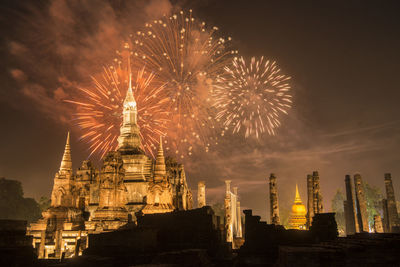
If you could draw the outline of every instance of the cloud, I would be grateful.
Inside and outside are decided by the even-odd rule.
[[[224,180],[232,180],[231,186],[237,186],[243,205],[254,209],[256,214],[264,216],[269,208],[268,201],[268,180],[270,173],[275,173],[278,179],[278,187],[280,203],[283,208],[289,209],[294,197],[295,183],[299,183],[299,188],[304,204],[306,199],[306,175],[316,170],[320,172],[322,193],[326,210],[330,211],[330,204],[336,189],[344,187],[344,174],[353,174],[362,170],[364,180],[374,184],[373,180],[379,172],[385,173],[384,169],[376,165],[376,155],[386,156],[386,151],[391,149],[400,139],[400,134],[395,129],[397,122],[387,122],[360,128],[344,129],[331,134],[319,133],[315,136],[309,134],[294,142],[284,141],[292,136],[285,134],[279,137],[279,141],[272,145],[267,142],[262,146],[249,149],[251,145],[247,142],[231,142],[231,146],[224,146],[225,149],[215,150],[200,158],[208,159],[192,164],[188,173],[188,177],[200,180],[206,180],[206,195],[210,203],[223,201],[225,189]]]
[[[105,1],[51,0],[47,5],[43,6],[35,2],[26,8],[26,12],[17,15],[17,31],[7,36],[9,54],[13,57],[13,64],[9,71],[10,77],[16,81],[19,87],[9,91],[9,94],[20,95],[27,98],[34,103],[38,110],[56,121],[68,121],[73,110],[65,105],[62,101],[77,92],[76,88],[90,83],[90,75],[101,72],[103,65],[112,63],[116,55],[116,50],[120,49],[125,39],[138,28],[143,26],[146,21],[169,12],[172,8],[171,3],[167,0],[109,2]],[[16,97],[10,97],[11,101]]]
[[[17,81],[19,82],[23,82],[26,81],[27,78],[25,74],[22,70],[18,69],[11,69],[10,72],[11,76]]]
[[[61,123],[69,123],[71,119],[70,117],[72,113],[70,108],[67,107],[63,101],[67,95],[62,88],[58,88],[54,90],[52,95],[49,95],[46,89],[40,85],[36,84],[26,84],[21,91],[24,96],[28,98],[35,103],[40,112],[47,115],[50,118]]]
[[[144,10],[147,16],[151,18],[159,18],[171,12],[172,8],[172,6],[170,2],[169,1],[161,0],[149,0],[147,6],[145,6]]]
[[[18,56],[27,52],[28,50],[25,46],[18,42],[12,41],[11,40],[8,44],[9,52],[13,55]]]
[[[380,172],[387,172],[397,164],[393,158],[399,147],[399,121],[382,122],[361,127],[357,127],[357,121],[349,119],[350,128],[342,128],[343,122],[330,126],[335,123],[337,110],[332,109],[332,118],[322,117],[318,121],[311,107],[326,107],[325,99],[313,99],[314,103],[310,103],[308,92],[312,89],[296,82],[296,76],[293,80],[294,105],[288,116],[283,118],[282,125],[275,137],[265,135],[259,139],[247,139],[234,135],[227,135],[219,140],[219,145],[210,148],[210,153],[197,151],[185,164],[189,182],[195,193],[197,181],[206,180],[207,196],[210,201],[222,201],[225,189],[224,179],[232,179],[232,186],[238,186],[243,206],[255,208],[255,214],[265,215],[268,208],[268,177],[271,172],[277,173],[279,196],[282,206],[289,206],[294,197],[294,184],[299,182],[299,189],[305,201],[305,178],[307,173],[317,170],[321,172],[321,186],[327,208],[336,188],[342,187],[345,174],[360,171],[365,174],[365,180],[372,181],[376,180]],[[15,108],[21,108],[15,100],[21,97],[33,103],[35,108],[41,113],[57,122],[68,123],[74,110],[62,101],[70,96],[78,86],[84,86],[91,82],[89,76],[100,72],[103,66],[114,60],[117,51],[130,33],[133,33],[147,21],[178,7],[165,0],[112,1],[70,0],[54,0],[43,6],[37,1],[31,1],[32,6],[17,16],[11,15],[7,21],[18,26],[3,34],[11,59],[6,66],[6,73],[14,81],[2,92]],[[325,88],[317,87],[315,91],[322,93]],[[304,115],[304,109],[310,113]]]

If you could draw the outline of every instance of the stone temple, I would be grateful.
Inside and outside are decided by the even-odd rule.
[[[63,252],[66,256],[75,254],[86,247],[87,235],[91,233],[98,233],[115,230],[129,223],[135,223],[137,213],[142,214],[164,213],[176,210],[185,210],[192,209],[192,193],[188,187],[183,165],[170,158],[165,159],[162,144],[161,137],[156,159],[147,156],[142,149],[141,139],[137,122],[137,108],[130,80],[128,90],[123,105],[123,121],[118,139],[118,149],[107,153],[104,157],[101,168],[97,170],[90,161],[83,161],[82,165],[74,172],[72,168],[70,137],[68,133],[64,152],[59,171],[55,175],[51,198],[51,205],[49,209],[43,212],[43,218],[36,222],[31,224],[28,230],[28,234],[33,236],[33,244],[40,258],[59,257]]]

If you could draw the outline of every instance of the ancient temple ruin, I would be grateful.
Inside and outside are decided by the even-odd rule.
[[[55,175],[50,208],[43,212],[43,218],[31,224],[26,234],[33,236],[33,245],[37,250],[39,258],[58,257],[63,253],[68,257],[80,253],[86,246],[87,235],[91,233],[98,233],[115,230],[130,222],[135,223],[137,213],[143,214],[164,213],[176,210],[187,210],[192,208],[192,193],[188,186],[183,165],[170,158],[165,159],[161,137],[159,144],[158,152],[155,160],[144,153],[137,121],[137,109],[130,78],[129,87],[123,105],[123,120],[118,141],[118,149],[107,153],[104,157],[101,168],[97,170],[90,161],[84,161],[75,173],[72,168],[70,137],[68,133],[64,152],[59,170]]]
[[[360,232],[390,233],[395,233],[400,231],[398,211],[397,210],[394,190],[390,173],[386,173],[384,176],[385,187],[386,191],[386,199],[382,199],[382,214],[374,214],[373,221],[373,225],[369,226],[369,219],[367,209],[367,202],[364,185],[360,174],[354,174],[354,192],[352,189],[350,175],[346,175],[345,181],[346,189],[346,199],[344,202],[345,214],[346,234],[351,235]]]
[[[125,207],[125,200],[126,188],[123,183],[125,172],[123,165],[122,155],[117,151],[111,151],[105,156],[99,179],[99,202],[89,221],[85,222],[85,229],[92,232],[100,232],[104,231],[115,230],[122,226],[128,222],[128,211]]]
[[[175,209],[173,205],[173,198],[172,185],[170,181],[167,176],[166,168],[163,150],[162,143],[162,139],[160,136],[160,141],[154,169],[154,176],[148,181],[147,198],[147,203],[141,211],[144,214],[163,213],[172,211]]]

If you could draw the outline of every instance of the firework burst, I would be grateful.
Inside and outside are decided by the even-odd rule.
[[[205,22],[198,22],[192,15],[192,10],[188,12],[180,12],[146,24],[143,30],[131,35],[132,53],[135,64],[144,65],[156,73],[158,79],[166,84],[165,89],[167,94],[171,101],[171,120],[174,131],[169,131],[167,140],[171,143],[171,149],[182,157],[186,154],[192,154],[191,150],[194,144],[199,144],[208,150],[210,143],[214,141],[212,132],[214,128],[213,122],[209,107],[211,87],[218,75],[222,73],[225,66],[230,64],[232,56],[238,52],[227,49],[232,38],[225,39],[216,37],[217,28],[207,29]]]
[[[83,132],[80,138],[87,141],[90,144],[89,149],[91,152],[89,156],[97,152],[103,157],[106,152],[117,149],[117,140],[122,122],[122,106],[128,87],[129,71],[125,71],[120,65],[114,66],[104,67],[103,72],[100,77],[92,77],[93,86],[86,88],[78,88],[81,94],[74,100],[65,100],[77,106],[77,111],[74,115],[76,123]],[[169,99],[164,93],[164,85],[156,82],[153,73],[146,72],[145,68],[142,68],[133,75],[134,95],[138,108],[138,124],[142,141],[142,149],[154,157],[154,154],[160,135],[165,135],[169,119]]]
[[[214,106],[217,109],[216,120],[222,122],[224,129],[221,134],[224,135],[226,131],[231,131],[234,133],[243,133],[246,138],[252,136],[259,138],[262,133],[266,132],[270,135],[275,135],[276,130],[280,125],[280,114],[286,114],[291,107],[292,102],[290,92],[289,77],[282,74],[276,63],[266,60],[262,57],[258,60],[253,56],[248,64],[242,57],[239,58],[234,58],[232,67],[228,66],[224,68],[226,73],[218,78],[213,92]]]

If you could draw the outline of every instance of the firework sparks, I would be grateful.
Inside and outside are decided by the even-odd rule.
[[[227,66],[224,68],[226,72],[225,75],[220,76],[213,92],[214,100],[213,106],[217,109],[216,120],[222,122],[224,129],[221,134],[224,135],[226,130],[235,133],[243,133],[246,138],[252,136],[259,138],[262,133],[266,132],[270,135],[275,135],[276,128],[280,127],[280,114],[286,114],[292,103],[290,92],[290,86],[289,82],[290,78],[282,74],[276,63],[266,60],[262,57],[257,61],[253,56],[248,64],[242,57],[233,59],[232,67]]]
[[[122,69],[119,63],[118,67],[114,66],[105,67],[101,77],[98,78],[92,77],[94,86],[87,88],[78,88],[82,96],[77,100],[67,100],[65,101],[76,105],[78,111],[74,114],[77,125],[82,129],[83,133],[80,138],[87,141],[90,144],[89,149],[91,152],[89,156],[97,152],[103,157],[106,152],[117,149],[117,140],[122,122],[122,106],[128,87],[129,72]],[[142,149],[149,153],[154,157],[154,154],[160,135],[165,135],[169,119],[169,99],[164,93],[164,85],[157,83],[154,79],[154,74],[146,72],[145,67],[136,72],[135,80],[133,80],[134,88],[134,94],[138,108],[138,124],[142,141]]]
[[[131,35],[132,53],[137,64],[144,64],[149,69],[155,72],[158,79],[166,83],[166,92],[171,101],[171,120],[174,131],[170,131],[167,137],[175,153],[181,155],[190,154],[194,144],[200,144],[208,150],[209,144],[214,141],[211,133],[214,127],[209,107],[210,95],[210,89],[216,78],[223,71],[223,67],[231,62],[231,56],[237,53],[237,51],[228,50],[227,47],[232,38],[225,39],[216,37],[217,28],[207,29],[204,22],[198,22],[192,15],[191,9],[188,13],[180,10],[179,14],[164,17],[146,24],[143,30]]]

